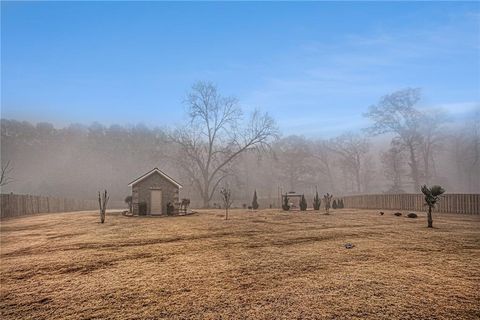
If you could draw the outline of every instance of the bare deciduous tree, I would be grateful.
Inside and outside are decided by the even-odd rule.
[[[367,139],[361,136],[350,133],[346,133],[333,140],[330,149],[340,156],[340,161],[345,170],[351,172],[354,178],[356,188],[356,192],[360,193],[362,190],[362,175],[363,161],[365,156],[369,150],[369,143]]]
[[[13,169],[10,164],[10,161],[8,161],[1,167],[0,180],[0,186],[2,186],[6,185],[12,181],[12,179],[10,175],[13,170]]]
[[[312,175],[312,164],[309,158],[310,154],[307,141],[305,138],[298,136],[289,136],[278,141],[275,145],[274,150],[277,161],[276,161],[281,179],[286,182],[285,188],[286,186],[289,191],[295,191],[298,187],[302,187],[302,184],[312,185],[314,182]]]
[[[467,124],[466,131],[464,137],[464,144],[461,153],[462,161],[464,165],[464,171],[466,171],[467,181],[467,187],[469,192],[480,192],[480,107],[472,117]]]
[[[210,83],[198,82],[193,87],[186,100],[189,120],[188,125],[175,131],[171,136],[171,140],[179,147],[179,156],[175,160],[188,174],[202,198],[204,207],[208,207],[215,191],[221,182],[232,173],[228,168],[239,155],[249,150],[257,150],[269,147],[272,138],[277,137],[277,129],[273,119],[267,114],[262,114],[258,111],[253,112],[247,124],[243,126],[242,119],[242,113],[236,99],[231,97],[224,97],[219,94],[216,87]]]
[[[422,141],[422,137],[419,131],[423,118],[423,114],[414,107],[420,99],[420,89],[415,89],[409,88],[384,96],[377,105],[373,105],[365,115],[374,122],[372,126],[367,129],[371,134],[377,135],[387,133],[392,133],[396,135],[394,141],[405,148],[409,155],[410,175],[413,181],[414,191],[419,187],[421,175],[418,161],[418,154],[420,151]]]
[[[330,189],[334,192],[336,191],[336,187],[332,165],[333,163],[333,158],[330,151],[331,149],[329,141],[319,140],[313,143],[311,147],[311,156],[316,160],[317,168],[327,179],[328,187]]]
[[[221,196],[225,209],[225,220],[228,220],[228,211],[231,206],[231,205],[233,202],[232,198],[231,197],[231,190],[227,187],[223,187],[220,192]]]
[[[405,173],[404,162],[405,157],[401,149],[397,146],[393,145],[389,150],[381,154],[381,160],[383,167],[384,175],[387,180],[391,181],[392,184],[387,192],[390,193],[404,193],[402,179]]]
[[[445,141],[446,135],[444,132],[443,124],[445,121],[445,116],[440,110],[436,110],[429,114],[424,114],[421,126],[422,141],[421,146],[421,153],[423,161],[424,177],[425,182],[429,185],[431,179],[436,176],[436,163],[435,158],[437,154],[442,148],[442,141]]]
[[[324,196],[324,200],[326,213],[327,215],[329,214],[329,210],[331,206],[331,200],[333,197],[334,196],[328,193],[325,195]]]

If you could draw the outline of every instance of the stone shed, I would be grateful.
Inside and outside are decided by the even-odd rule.
[[[182,187],[179,183],[162,171],[157,168],[155,168],[131,182],[128,186],[132,188],[132,192],[133,214],[137,215],[141,214],[158,215],[167,214],[167,204],[170,203],[176,206],[179,201],[179,191]]]

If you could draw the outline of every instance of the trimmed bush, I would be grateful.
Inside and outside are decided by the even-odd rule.
[[[393,214],[396,216],[401,216],[402,214],[403,213],[397,212]]]
[[[255,210],[256,210],[260,207],[259,206],[257,199],[257,196],[256,189],[254,192],[252,204],[252,208]]]
[[[140,202],[139,205],[139,215],[146,215],[147,213],[147,203],[145,202]]]
[[[167,205],[167,215],[173,215],[174,211],[174,205],[170,202],[168,202]]]
[[[410,218],[417,218],[418,217],[417,214],[416,214],[412,212],[408,214],[407,217]]]
[[[302,211],[306,211],[307,209],[307,202],[303,194],[302,195],[301,200],[299,206],[300,206],[300,210]]]
[[[133,203],[132,200],[132,196],[130,195],[128,195],[124,200],[125,203],[128,204],[130,214],[132,211],[132,207]]]
[[[316,191],[316,193],[314,197],[313,204],[313,206],[314,210],[318,211],[319,210],[321,205],[321,201],[318,194],[318,191]]]

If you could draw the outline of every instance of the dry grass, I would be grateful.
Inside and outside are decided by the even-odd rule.
[[[104,225],[98,224],[98,214],[93,212],[40,215],[3,221],[1,228],[1,319],[44,319],[48,318],[89,319],[95,318],[118,319],[368,319],[480,319],[480,216],[438,214],[434,216],[435,229],[427,229],[425,214],[420,214],[418,219],[396,217],[388,210],[383,217],[373,210],[335,210],[330,216],[313,213],[233,210],[229,221],[225,221],[221,210],[202,211],[192,216],[168,218],[135,218],[109,214]],[[342,246],[347,242],[355,243],[355,248],[348,250]]]

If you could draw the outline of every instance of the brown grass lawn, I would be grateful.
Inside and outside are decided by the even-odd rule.
[[[96,212],[49,214],[5,220],[1,225],[1,283],[0,306],[2,319],[296,319],[480,319],[480,216],[435,214],[434,229],[426,229],[426,215],[421,213],[418,219],[395,217],[390,210],[380,217],[377,210],[335,210],[330,216],[310,211],[306,213],[265,210],[254,212],[234,210],[229,221],[224,221],[222,210],[209,210],[187,217],[143,218],[125,217],[119,214],[109,214],[104,225],[99,224]],[[344,249],[345,242],[356,244],[353,249]]]

